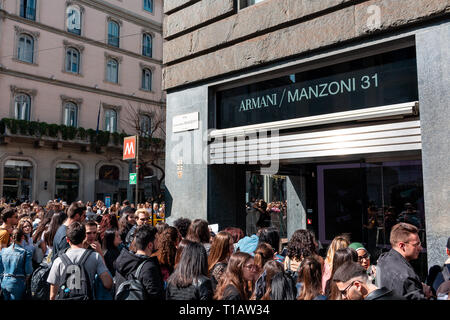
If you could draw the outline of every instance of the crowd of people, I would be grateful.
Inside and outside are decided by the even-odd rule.
[[[337,235],[329,245],[324,256],[319,253],[319,244],[312,230],[299,229],[294,232],[284,248],[280,243],[280,232],[278,228],[258,223],[255,232],[249,235],[237,227],[227,227],[214,234],[207,220],[179,218],[170,225],[162,221],[154,224],[153,217],[164,217],[164,204],[148,203],[135,207],[128,201],[108,207],[100,201],[93,203],[74,202],[69,205],[60,201],[51,201],[44,207],[35,202],[15,206],[7,205],[2,198],[0,204],[0,261],[1,299],[8,300],[278,300],[367,300],[448,299],[450,262],[450,237],[445,250],[449,258],[444,265],[432,267],[425,285],[409,263],[417,258],[422,249],[416,226],[401,221],[392,227],[390,237],[392,249],[382,254],[377,261],[371,261],[371,256],[362,243],[352,242],[349,234]]]

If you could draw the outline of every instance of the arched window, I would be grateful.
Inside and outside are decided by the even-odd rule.
[[[117,113],[115,110],[111,109],[107,109],[105,112],[105,131],[110,131],[108,132],[113,133],[117,131]]]
[[[28,200],[32,200],[32,188],[33,170],[33,166],[31,162],[22,160],[7,160],[4,166],[3,189],[3,196],[5,196],[7,201],[12,201],[16,199],[20,199],[21,201]]]
[[[78,115],[78,107],[75,103],[71,102],[67,102],[64,106],[64,125],[68,126],[77,127]]]
[[[99,173],[99,180],[119,180],[120,174],[119,168],[115,166],[111,165],[104,165],[100,168]]]
[[[114,21],[109,21],[108,24],[108,44],[117,47],[119,47],[120,27],[118,23]]]
[[[79,184],[80,170],[77,164],[71,163],[61,163],[56,166],[55,181],[55,192],[57,197],[68,203],[79,200],[78,197]]]
[[[24,18],[32,20],[36,20],[36,0],[21,0],[20,3],[20,16]]]
[[[26,34],[21,34],[19,37],[18,45],[17,58],[18,60],[30,63],[34,62],[34,38]]]
[[[26,94],[17,94],[19,95],[15,96],[14,102],[15,106],[15,118],[19,120],[25,120],[29,121],[30,119],[31,103],[31,97]]]
[[[143,36],[142,54],[145,56],[150,57],[152,57],[152,36],[148,34],[144,33]]]
[[[151,118],[147,115],[141,115],[140,118],[140,132],[141,136],[147,137],[151,135]]]
[[[82,14],[80,8],[77,6],[70,5],[72,6],[68,6],[66,11],[67,15],[67,31],[76,34],[81,35],[81,24]]]
[[[80,53],[77,49],[73,48],[68,48],[66,52],[66,64],[65,68],[67,72],[76,73],[77,75],[80,71]]]
[[[107,64],[107,69],[106,80],[109,81],[107,82],[118,83],[118,62],[114,59],[108,59]]]
[[[145,67],[142,71],[142,90],[151,91],[152,89],[152,71],[146,68]]]

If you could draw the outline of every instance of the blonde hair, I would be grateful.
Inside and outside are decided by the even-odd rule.
[[[340,249],[345,248],[349,246],[350,242],[347,236],[343,235],[339,235],[334,238],[329,247],[327,253],[325,260],[325,264],[326,262],[331,268],[333,265],[333,260],[335,252]]]

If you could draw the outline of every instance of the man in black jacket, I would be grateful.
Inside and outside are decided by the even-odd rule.
[[[344,264],[337,269],[333,277],[333,279],[344,300],[404,300],[404,297],[395,296],[393,292],[384,287],[379,288],[374,285],[369,278],[365,269],[358,263],[351,261]]]
[[[418,235],[418,229],[413,225],[401,222],[392,227],[390,236],[390,240],[392,247],[390,251],[381,255],[377,262],[376,284],[393,291],[396,295],[404,297],[409,300],[418,300],[429,299],[432,295],[430,287],[423,283],[412,267],[410,261],[417,259],[422,249],[421,242]]]
[[[139,276],[138,280],[140,280],[146,290],[148,300],[165,299],[164,290],[164,285],[159,263],[156,257],[150,257],[155,249],[155,236],[157,232],[155,227],[148,225],[142,225],[136,229],[135,238],[136,254],[124,248],[115,262],[116,272],[115,281],[116,279],[116,288],[120,287],[120,284],[134,274],[141,263],[145,261]]]

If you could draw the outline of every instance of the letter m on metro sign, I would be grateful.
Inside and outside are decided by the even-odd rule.
[[[126,160],[135,159],[136,153],[136,136],[129,136],[131,137],[126,137],[124,138],[123,149],[123,160]]]

